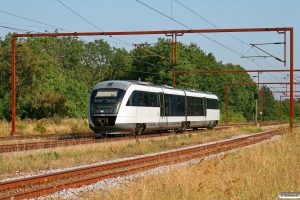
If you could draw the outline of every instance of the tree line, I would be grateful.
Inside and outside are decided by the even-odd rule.
[[[185,44],[178,42],[178,63],[173,65],[168,58],[172,58],[172,44],[170,39],[159,38],[155,44],[144,44],[131,50],[112,46],[107,42],[101,39],[88,42],[76,37],[31,37],[27,38],[18,38],[17,43],[16,66],[17,77],[16,84],[16,95],[17,117],[21,119],[38,119],[52,117],[56,115],[63,117],[80,118],[87,118],[88,101],[91,90],[96,83],[108,80],[140,80],[157,84],[173,85],[173,70],[185,71],[194,70],[244,70],[242,66],[229,63],[224,64],[216,59],[212,53],[205,53],[196,43]],[[216,73],[194,74],[185,73],[177,76],[176,84],[178,88],[187,88],[215,93],[220,99],[222,121],[225,121],[225,103],[226,94],[225,87],[226,83],[245,82],[254,82],[248,73]],[[230,87],[228,96],[229,114],[229,121],[239,122],[254,121],[255,111],[255,105],[254,94],[259,92],[256,84],[252,85],[242,85]],[[11,120],[11,32],[0,42],[0,119]],[[279,107],[279,101],[275,99],[267,86],[262,86],[259,90],[264,91],[263,100],[263,120],[279,120],[280,116]],[[282,119],[289,119],[289,99],[282,102]],[[296,100],[295,107],[295,118],[299,118],[300,106]]]

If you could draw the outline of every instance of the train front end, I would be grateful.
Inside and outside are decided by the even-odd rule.
[[[88,112],[89,127],[95,132],[96,136],[101,137],[108,134],[114,134],[120,133],[119,128],[115,124],[121,104],[123,100],[127,88],[129,87],[128,84],[125,84],[120,81],[108,81],[102,82],[97,84],[93,89],[90,96]]]

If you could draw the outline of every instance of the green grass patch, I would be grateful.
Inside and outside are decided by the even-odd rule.
[[[246,133],[254,133],[263,132],[263,129],[260,127],[252,127],[248,126],[250,127],[243,127],[240,129]]]

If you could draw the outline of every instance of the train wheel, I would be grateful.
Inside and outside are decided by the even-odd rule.
[[[135,135],[140,135],[142,132],[144,127],[143,124],[136,124],[136,126],[134,132]]]
[[[190,124],[190,122],[188,121],[184,121],[183,123],[182,121],[181,128],[179,130],[183,133],[187,133],[187,130]]]
[[[212,122],[214,123],[210,125],[206,128],[210,130],[211,130],[216,127],[216,122]]]

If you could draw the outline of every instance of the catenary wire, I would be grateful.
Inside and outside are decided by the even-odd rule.
[[[185,27],[191,30],[193,29],[176,20],[157,10],[142,2],[138,0],[136,0],[136,1],[152,10],[168,18]],[[223,47],[241,56],[243,56],[243,55],[232,49],[212,39],[200,33],[197,33],[200,35],[204,37],[213,42],[214,42]],[[255,64],[262,69],[263,69],[259,64],[255,62],[252,59],[246,58],[251,61]],[[279,81],[281,80],[278,79],[268,72],[268,74],[269,74],[273,77]],[[275,69],[274,67],[270,65],[273,69]],[[211,24],[213,23],[208,22]],[[213,26],[215,26],[214,24]]]
[[[73,10],[71,8],[64,4],[59,0],[56,0],[60,3],[75,14],[91,25],[101,31],[104,32],[104,31],[92,23],[90,22],[86,19]],[[119,41],[124,43],[125,44],[132,46],[135,46],[126,42],[116,38],[117,37],[112,37],[115,39]],[[172,68],[167,67],[168,69],[172,70]],[[167,68],[165,67],[160,66],[160,67],[165,68]],[[142,62],[144,61],[139,61]],[[144,50],[143,48],[142,50]],[[147,64],[149,64],[148,62]]]

